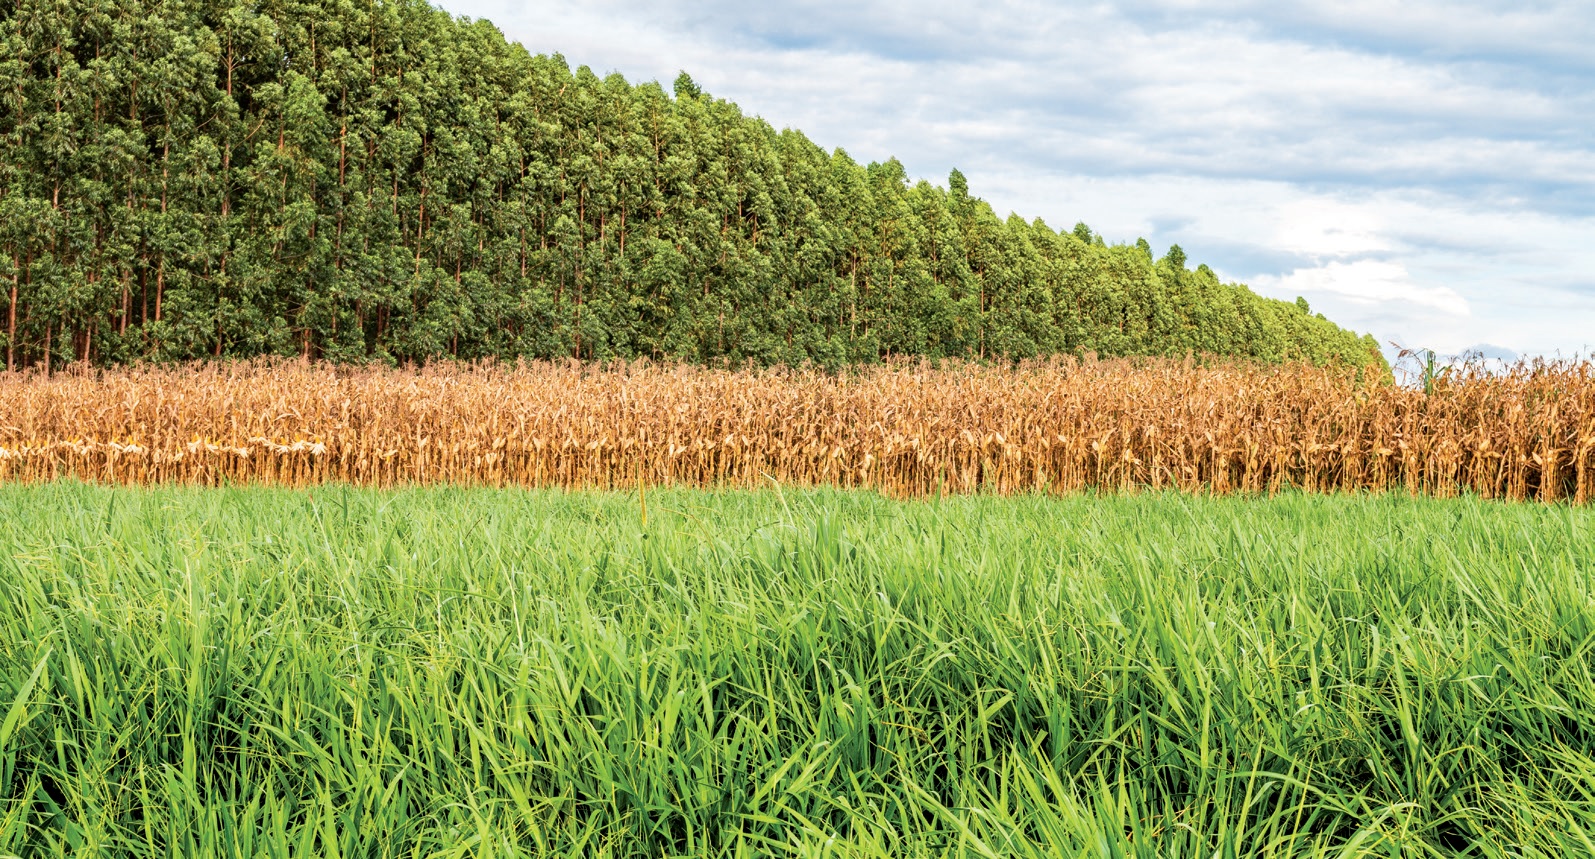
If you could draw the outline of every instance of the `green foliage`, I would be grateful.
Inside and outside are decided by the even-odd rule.
[[[423,361],[434,356],[722,359],[835,365],[897,355],[1008,357],[1091,350],[1107,355],[1213,352],[1270,359],[1381,361],[1350,333],[1240,288],[1186,272],[1178,248],[1154,265],[1147,248],[1106,246],[1082,224],[1065,234],[1015,218],[999,219],[955,171],[947,189],[910,181],[896,160],[863,166],[706,95],[685,71],[666,89],[569,67],[562,57],[533,56],[485,22],[454,18],[417,0],[83,0],[20,0],[0,10],[0,299],[7,366],[277,354],[344,360]]]
[[[1595,854],[1595,686],[1589,658],[1595,630],[1589,559],[1595,556],[1594,512],[1571,507],[1361,496],[968,498],[902,504],[867,494],[648,492],[645,517],[635,495],[433,490],[129,490],[63,485],[1,487],[0,620],[0,856],[936,856],[1559,857]]]

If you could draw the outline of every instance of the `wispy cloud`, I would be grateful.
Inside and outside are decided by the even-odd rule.
[[[1435,311],[1450,316],[1469,316],[1471,312],[1468,302],[1452,288],[1424,286],[1414,282],[1406,267],[1400,263],[1371,260],[1359,260],[1348,263],[1336,261],[1319,267],[1294,270],[1282,276],[1263,275],[1257,278],[1257,285],[1269,291],[1287,294],[1293,293],[1307,297],[1328,296],[1367,306],[1379,306],[1393,303],[1411,305],[1424,311]]]
[[[491,19],[535,52],[562,52],[572,63],[667,82],[685,68],[709,91],[866,161],[897,155],[913,174],[940,180],[956,165],[994,206],[1064,226],[1083,219],[1111,239],[1183,244],[1190,257],[1270,294],[1301,293],[1335,320],[1384,336],[1393,331],[1443,351],[1489,341],[1526,353],[1587,351],[1595,345],[1595,127],[1595,11],[1585,3],[1428,0],[1295,3],[1260,0],[1131,0],[1102,4],[1004,0],[979,5],[938,0],[809,0],[780,4],[669,0],[443,0],[449,11]]]

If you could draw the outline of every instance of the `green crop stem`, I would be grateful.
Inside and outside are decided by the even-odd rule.
[[[909,502],[836,491],[697,492],[650,486],[646,533],[637,494],[452,489],[124,489],[63,483],[0,487],[0,856],[591,856],[1565,857],[1595,852],[1595,510],[1377,495],[1202,498],[1181,495],[961,497]]]

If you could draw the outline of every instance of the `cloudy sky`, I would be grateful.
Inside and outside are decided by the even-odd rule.
[[[1262,0],[1129,0],[1083,4],[1029,0],[869,0],[748,3],[743,0],[441,0],[449,12],[488,19],[536,53],[562,53],[571,64],[669,84],[684,69],[708,92],[865,162],[898,156],[910,173],[942,184],[955,166],[1001,216],[1013,211],[1063,229],[1083,220],[1112,242],[1146,237],[1158,252],[1177,242],[1191,259],[1271,296],[1306,299],[1335,321],[1390,341],[1451,352],[1486,343],[1527,354],[1595,353],[1595,49],[1595,6],[1587,2],[1431,0],[1292,3]]]

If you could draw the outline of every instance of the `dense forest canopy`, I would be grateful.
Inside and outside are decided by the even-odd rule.
[[[0,327],[7,369],[85,359],[96,363],[275,354],[342,360],[508,357],[663,358],[839,365],[896,354],[1006,358],[1090,350],[1107,355],[1209,353],[1277,359],[1380,361],[1377,346],[1292,303],[1269,300],[1187,264],[1178,246],[1157,260],[1148,244],[1108,245],[1083,224],[1060,232],[1039,221],[997,217],[955,171],[944,188],[911,179],[897,160],[863,165],[706,95],[683,73],[672,89],[571,68],[561,56],[534,56],[486,22],[458,19],[416,0],[16,0],[0,11]]]

